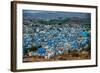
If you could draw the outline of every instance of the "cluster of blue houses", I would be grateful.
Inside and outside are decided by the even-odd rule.
[[[24,50],[28,48],[31,48],[33,46],[40,46],[42,47],[38,47],[36,51],[37,54],[41,56],[45,56],[49,54],[50,56],[53,55],[51,56],[62,54],[69,50],[72,51],[74,50],[79,51],[83,49],[85,48],[83,47],[90,46],[91,42],[90,37],[91,39],[90,32],[90,28],[82,26],[81,24],[71,24],[73,26],[70,26],[70,24],[57,25],[58,24],[51,25],[35,24],[33,24],[32,27],[26,28],[28,27],[24,25],[24,29],[25,33],[23,35],[23,48]],[[70,44],[70,46],[68,49],[67,44]],[[86,29],[88,28],[88,30]]]

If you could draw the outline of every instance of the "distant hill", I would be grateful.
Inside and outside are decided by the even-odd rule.
[[[23,10],[23,16],[26,17],[36,18],[49,19],[55,19],[69,17],[67,18],[77,17],[83,19],[83,18],[86,19],[90,19],[91,15],[90,13],[85,13],[71,12],[66,12],[52,11],[46,11],[32,10]]]

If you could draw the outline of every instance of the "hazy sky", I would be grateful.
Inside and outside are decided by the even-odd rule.
[[[49,11],[35,10],[23,10],[23,14],[29,14],[30,16],[30,14],[35,17],[40,17],[38,16],[43,17],[75,17],[86,18],[90,18],[91,16],[91,14],[90,13],[86,13],[72,12],[68,12],[54,11]]]

